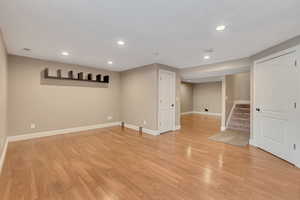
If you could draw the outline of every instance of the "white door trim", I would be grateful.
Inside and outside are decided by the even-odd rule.
[[[176,73],[171,71],[160,69],[159,68],[158,75],[158,100],[157,98],[158,106],[158,124],[157,124],[159,132],[163,132],[166,130],[162,130],[160,127],[160,108],[160,77],[162,72],[172,74],[172,80],[173,78],[172,84],[173,82],[172,86],[171,91],[172,89],[172,102],[174,105],[174,111],[172,113],[172,130],[176,131]]]

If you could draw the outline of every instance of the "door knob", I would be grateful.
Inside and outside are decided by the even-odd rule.
[[[174,104],[171,104],[171,107],[174,107]]]

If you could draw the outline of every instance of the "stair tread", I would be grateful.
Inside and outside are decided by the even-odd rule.
[[[236,110],[241,110],[246,111],[250,111],[250,108],[245,108],[237,107],[233,109]]]
[[[250,132],[250,129],[236,128],[232,127],[228,127],[229,129],[242,131],[249,132]]]
[[[250,104],[237,104],[236,107],[241,108],[250,108]]]
[[[244,128],[250,128],[250,126],[239,125],[233,124],[229,124],[229,127]]]
[[[234,126],[234,127],[250,127],[250,126],[248,126],[248,124],[246,125],[245,124],[242,124],[242,125],[241,124],[230,123],[229,126]],[[250,124],[249,125],[250,125]]]
[[[231,122],[232,121],[246,122],[249,121],[250,123],[250,118],[232,118]]]
[[[251,112],[250,108],[250,104],[236,104],[234,108],[229,122],[228,124],[228,128],[234,130],[246,131],[249,132],[250,130],[250,112]]]

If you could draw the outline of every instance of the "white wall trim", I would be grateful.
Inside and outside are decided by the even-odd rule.
[[[189,111],[187,112],[182,112],[181,115],[193,114],[194,111]]]
[[[235,106],[237,104],[249,104],[252,102],[249,100],[235,100],[234,102]]]
[[[142,129],[143,133],[144,133],[156,136],[160,135],[160,131],[158,130],[154,130],[143,128]],[[134,125],[130,124],[126,124],[126,122],[124,126],[127,128],[132,129],[138,131],[139,131],[139,126]]]
[[[226,129],[226,127],[222,126],[221,127],[221,131],[225,131]]]
[[[70,133],[83,131],[101,128],[111,127],[113,126],[117,126],[121,124],[121,122],[111,122],[113,123],[108,123],[95,125],[79,127],[64,129],[55,130],[49,131],[39,132],[28,134],[19,135],[15,136],[9,136],[8,139],[9,142],[25,140],[31,139],[44,137],[57,135]]]
[[[0,175],[2,170],[2,169],[4,165],[5,158],[7,150],[8,143],[8,139],[6,138],[4,141],[2,153],[0,156]]]
[[[219,116],[223,115],[220,113],[204,112],[194,111],[193,110],[193,114],[197,114],[206,115]]]
[[[257,147],[256,143],[253,138],[250,138],[249,140],[249,144],[252,146]]]
[[[173,131],[180,130],[181,129],[181,125],[176,125],[175,130]]]

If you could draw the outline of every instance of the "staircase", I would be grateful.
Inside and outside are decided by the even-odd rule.
[[[236,104],[229,120],[228,127],[226,128],[233,130],[237,130],[246,132],[250,132],[250,104]]]

